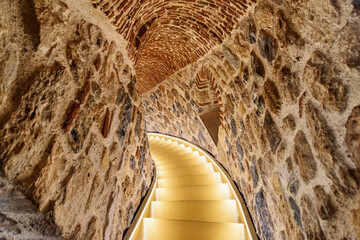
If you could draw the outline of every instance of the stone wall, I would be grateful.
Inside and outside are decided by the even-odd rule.
[[[135,90],[135,80],[132,66],[124,49],[125,44],[112,27],[92,6],[89,2],[48,0],[6,0],[0,2],[0,149],[1,166],[5,176],[21,189],[24,194],[35,202],[41,212],[50,213],[66,239],[99,239],[107,237],[119,239],[129,225],[142,197],[146,192],[152,178],[153,163],[149,155],[149,149],[144,129],[145,125],[139,107],[140,100]]]
[[[236,5],[234,1],[187,1],[171,6],[166,1],[52,0],[6,0],[0,2],[0,162],[5,176],[38,205],[38,210],[52,217],[65,238],[76,239],[121,238],[131,221],[142,196],[146,193],[153,174],[153,167],[145,134],[145,119],[148,130],[178,136],[201,146],[216,155],[235,181],[243,194],[261,239],[360,239],[360,142],[359,138],[360,92],[360,5],[358,0],[268,0],[243,2]],[[215,147],[199,115],[214,110],[219,111],[220,118],[219,141]],[[1,215],[2,226],[10,227],[5,237],[20,237],[13,218]],[[49,219],[40,214],[38,219],[44,220],[39,229],[50,229],[48,236],[58,234]],[[164,82],[142,97],[141,103],[136,88],[144,92],[166,78]],[[135,85],[134,69],[128,55],[134,62],[141,84]],[[24,217],[29,209],[20,209]],[[30,222],[30,216],[21,220]],[[157,34],[163,37],[158,41]]]
[[[238,24],[231,37],[197,62],[177,73],[176,81],[169,78],[165,97],[160,87],[148,94],[146,100],[148,129],[178,135],[185,131],[188,139],[197,138],[198,131],[189,131],[195,125],[186,120],[197,113],[191,103],[191,96],[184,99],[185,94],[170,94],[171,89],[194,89],[190,84],[197,72],[208,70],[214,78],[214,83],[209,85],[216,96],[221,120],[217,150],[219,160],[229,172],[243,194],[261,239],[360,239],[360,192],[359,124],[360,104],[360,60],[359,1],[318,0],[293,1],[277,0],[265,0],[259,2]],[[177,109],[171,106],[181,100],[181,107],[190,114],[176,115]],[[160,98],[175,98],[170,102],[162,104]]]
[[[4,239],[11,240],[16,239],[39,240],[58,240],[63,239],[59,236],[60,232],[52,220],[50,216],[43,213],[39,213],[33,203],[29,200],[20,192],[16,188],[12,183],[4,178],[0,172],[0,208],[1,206],[0,215],[0,239]]]
[[[160,84],[149,93],[142,95],[141,100],[142,111],[143,111],[146,124],[146,128],[148,132],[155,132],[179,137],[200,146],[215,155],[217,154],[216,147],[201,119],[200,118],[199,114],[203,112],[203,108],[199,106],[197,95],[193,93],[197,90],[196,89],[192,80],[193,77],[190,71],[184,71],[179,75],[175,75]]]

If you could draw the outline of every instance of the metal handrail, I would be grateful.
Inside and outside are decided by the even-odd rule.
[[[154,176],[151,184],[148,191],[140,205],[123,239],[124,240],[140,239],[139,238],[140,233],[141,235],[141,227],[143,223],[142,221],[143,219],[147,214],[150,209],[150,203],[155,197],[155,191],[157,184],[157,178],[156,167],[154,170]]]

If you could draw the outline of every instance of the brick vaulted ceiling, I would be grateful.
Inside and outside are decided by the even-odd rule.
[[[131,58],[134,62],[139,92],[144,93],[180,69],[197,60],[215,46],[223,41],[230,33],[238,19],[245,14],[248,7],[256,2],[256,0],[90,0],[94,6],[106,14],[109,20],[128,43],[127,49]]]

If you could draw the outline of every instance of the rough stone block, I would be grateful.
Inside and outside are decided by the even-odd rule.
[[[264,83],[264,87],[263,92],[266,108],[267,107],[272,113],[277,114],[281,111],[282,100],[279,93],[278,89],[275,84],[274,82],[269,79]]]
[[[316,176],[317,168],[315,160],[313,156],[311,148],[308,142],[304,133],[300,130],[296,134],[294,141],[294,158],[295,162],[299,168],[301,177],[307,183]]]
[[[264,124],[263,126],[265,130],[267,138],[271,148],[272,152],[275,153],[282,139],[281,135],[276,124],[268,111],[266,111],[265,115]]]
[[[324,220],[330,220],[337,210],[337,209],[334,205],[331,196],[327,193],[325,191],[322,185],[316,185],[313,190],[314,190],[314,193],[316,201],[315,204],[317,212],[320,218]]]
[[[259,49],[261,56],[265,58],[268,62],[270,64],[272,64],[275,59],[277,55],[278,46],[276,41],[274,37],[272,37],[269,33],[262,29],[259,33],[258,44]]]

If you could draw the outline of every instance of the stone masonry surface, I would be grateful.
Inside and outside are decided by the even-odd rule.
[[[0,211],[0,238],[13,239],[51,238],[80,239],[121,239],[150,184],[153,175],[154,165],[150,155],[146,131],[158,132],[181,137],[202,147],[213,154],[227,170],[244,196],[260,239],[360,239],[360,0],[133,0],[1,0],[0,5],[0,161],[2,173],[0,181],[0,204],[6,203]],[[217,146],[213,143],[200,115],[214,112],[220,117]],[[25,206],[17,208],[19,202]]]
[[[197,61],[168,78],[161,84],[143,96],[142,105],[146,106],[145,117],[148,129],[183,136],[204,147],[212,144],[199,142],[199,133],[206,134],[201,122],[195,122],[203,108],[198,104],[203,102],[197,92],[200,87],[209,100],[214,99],[219,108],[221,122],[217,152],[218,159],[229,172],[244,195],[260,239],[359,239],[360,180],[359,155],[360,133],[359,129],[360,99],[360,40],[360,13],[358,1],[325,1],[305,0],[301,1],[265,0],[257,3],[240,21],[227,39]],[[178,113],[177,101],[186,112],[186,117]],[[208,78],[199,81],[198,75],[207,71]],[[172,94],[172,90],[182,90]]]
[[[124,52],[124,44],[100,13],[89,18],[83,12],[96,12],[91,5],[84,5],[81,12],[76,10],[77,1],[39,0],[21,0],[9,1],[0,1],[0,104],[0,159],[4,175],[11,181],[29,198],[35,202],[40,212],[51,214],[63,237],[67,239],[120,239],[125,229],[129,226],[134,214],[152,179],[153,163],[149,155],[149,149],[145,131],[145,123],[139,108],[139,96],[134,88],[135,80],[132,64]],[[22,219],[38,227],[40,231],[50,228],[47,222],[31,213],[26,215],[27,208],[20,211],[24,211]],[[21,238],[21,233],[17,229],[1,233],[8,239],[29,239],[31,235]],[[6,220],[8,216],[3,215],[5,223],[18,220]]]

